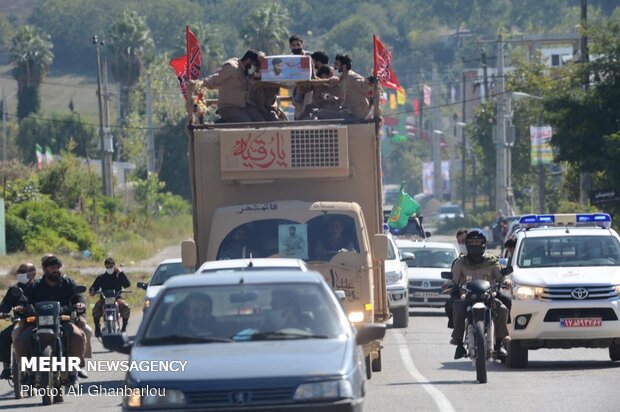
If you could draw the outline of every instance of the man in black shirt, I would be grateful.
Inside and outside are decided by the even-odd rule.
[[[19,266],[16,276],[18,282],[9,288],[0,305],[0,314],[9,314],[12,308],[20,305],[19,299],[20,293],[16,293],[18,288],[23,292],[31,283],[36,275],[36,267],[31,263],[24,263]],[[0,375],[0,379],[10,379],[11,375],[11,369],[10,364],[11,358],[12,332],[14,328],[14,323],[10,325],[0,332],[0,360],[3,364],[3,369]]]
[[[117,294],[121,289],[130,287],[130,282],[124,272],[115,267],[115,261],[111,256],[105,259],[104,264],[106,269],[105,273],[98,275],[89,290],[89,295],[94,296],[100,290],[115,290]],[[95,337],[101,337],[100,326],[100,319],[103,314],[103,307],[104,303],[103,299],[99,299],[95,304],[92,311],[95,327]],[[130,309],[120,297],[117,301],[122,320],[122,331],[125,332],[130,314]]]
[[[86,345],[86,333],[82,330],[85,322],[84,318],[76,316],[75,307],[84,305],[85,301],[81,295],[75,293],[76,283],[65,274],[61,274],[62,261],[54,255],[44,257],[42,263],[44,274],[42,278],[34,281],[24,292],[30,305],[45,301],[58,301],[62,309],[62,314],[72,314],[75,321],[61,323],[67,344],[67,357],[80,357],[80,366],[85,366],[84,360]],[[21,323],[15,327],[12,335],[14,344],[15,353],[18,359],[32,356],[32,333],[35,326]],[[77,380],[77,372],[71,371],[69,377],[69,384],[74,384]]]

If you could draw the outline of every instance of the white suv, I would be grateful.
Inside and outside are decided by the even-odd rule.
[[[611,360],[620,361],[620,237],[611,227],[611,219],[608,214],[537,215],[522,216],[520,220],[521,228],[516,233],[517,244],[510,266],[512,270],[513,296],[510,331],[511,339],[507,364],[512,368],[525,368],[528,362],[528,350],[543,348],[571,348],[575,347],[608,348]]]

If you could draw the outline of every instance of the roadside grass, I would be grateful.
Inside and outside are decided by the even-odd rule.
[[[111,241],[105,244],[106,255],[113,256],[118,264],[132,265],[140,261],[151,257],[164,247],[181,243],[179,242],[192,236],[192,215],[179,215],[162,217],[153,221],[141,236],[130,236],[124,241]],[[40,255],[34,255],[23,252],[18,252],[0,257],[0,268],[5,268],[10,274],[15,273],[18,266],[24,262],[31,262],[35,264],[40,272]],[[66,269],[102,266],[102,262],[73,255],[59,255]],[[121,227],[118,231],[129,230]]]

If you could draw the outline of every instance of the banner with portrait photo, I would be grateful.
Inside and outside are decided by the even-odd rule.
[[[260,71],[262,81],[281,82],[287,82],[306,81],[311,79],[312,72],[311,67],[310,56],[284,55],[268,56],[262,61]]]
[[[530,126],[531,156],[531,166],[545,165],[549,165],[553,163],[553,151],[550,143],[553,133],[551,126]]]
[[[282,224],[278,226],[278,252],[281,257],[290,258],[308,259],[308,251],[307,226],[303,224]]]

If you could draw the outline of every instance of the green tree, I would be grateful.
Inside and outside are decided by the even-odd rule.
[[[17,99],[18,99],[17,114],[19,119],[23,119],[31,113],[37,113],[40,107],[40,86],[46,75],[50,64],[52,63],[54,56],[52,51],[53,45],[50,40],[50,36],[39,32],[36,27],[26,25],[18,29],[12,40],[10,50],[10,61],[13,66],[12,73],[18,84]]]
[[[13,29],[8,19],[0,12],[0,49],[4,49],[5,47],[9,46],[9,42],[13,35]]]
[[[287,44],[289,33],[288,27],[289,19],[287,9],[277,3],[273,3],[252,9],[248,15],[243,19],[239,33],[245,45],[250,48],[257,50],[263,51],[267,54],[277,54],[282,52]]]
[[[130,90],[138,81],[143,71],[145,63],[145,57],[148,52],[153,49],[154,45],[149,28],[144,17],[138,16],[136,12],[131,12],[126,10],[118,20],[116,20],[110,29],[108,37],[109,41],[108,45],[111,55],[111,70],[115,79],[121,86],[121,118],[124,119],[129,110],[129,94]]]

